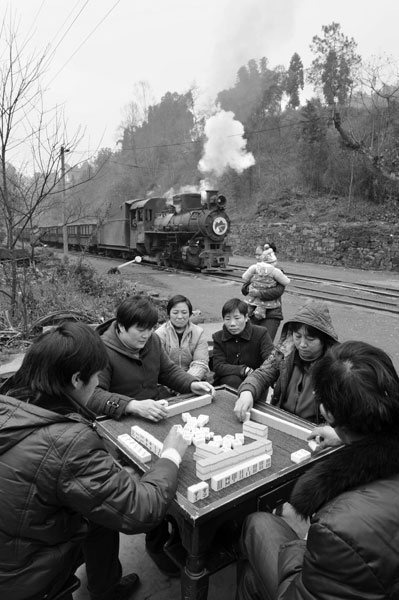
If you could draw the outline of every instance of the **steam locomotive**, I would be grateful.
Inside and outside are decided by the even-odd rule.
[[[125,201],[121,206],[102,223],[86,222],[68,226],[68,246],[78,248],[84,248],[89,251],[132,260],[138,256],[156,263],[161,266],[184,267],[205,272],[226,272],[231,249],[225,241],[230,230],[230,220],[225,210],[227,199],[216,191],[206,191],[201,193],[188,193],[175,195],[170,203],[165,197],[155,197]],[[40,241],[45,244],[62,246],[63,240],[62,227],[41,227],[40,232]]]

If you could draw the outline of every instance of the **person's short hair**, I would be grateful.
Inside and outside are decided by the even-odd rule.
[[[346,427],[349,431],[360,434],[372,434],[399,431],[399,378],[390,358],[383,350],[364,342],[358,341],[348,341],[343,343],[332,346],[320,360],[315,364],[312,374],[316,401],[332,414],[334,420],[333,427]]]
[[[169,299],[166,309],[168,315],[170,315],[170,313],[173,307],[180,303],[186,303],[189,311],[189,315],[191,316],[193,311],[192,304],[190,300],[186,297],[182,295],[178,294]]]
[[[315,327],[299,322],[290,322],[287,328],[289,332],[298,332],[302,327],[306,335],[319,339],[323,346],[324,351],[336,343],[336,342],[332,337],[325,333]]]
[[[90,327],[80,322],[65,322],[53,329],[40,335],[29,348],[19,369],[11,379],[12,389],[27,388],[35,395],[61,396],[65,392],[67,386],[71,384],[72,376],[77,373],[84,384],[87,384],[93,375],[105,368],[107,361],[107,353],[104,345],[98,333]]]
[[[245,316],[248,314],[248,307],[247,303],[242,300],[238,298],[233,298],[227,301],[226,301],[222,308],[222,316],[223,318],[228,314],[233,312],[238,309],[239,312]]]
[[[116,316],[117,326],[123,326],[127,331],[130,327],[134,326],[145,329],[151,329],[158,323],[158,310],[151,300],[141,295],[135,295],[127,298],[118,306]]]

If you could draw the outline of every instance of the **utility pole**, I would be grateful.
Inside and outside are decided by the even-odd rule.
[[[62,193],[63,219],[63,224],[62,228],[63,236],[63,262],[66,264],[68,261],[68,241],[67,222],[66,199],[65,174],[65,153],[70,151],[63,146],[61,146],[60,154],[61,162],[61,171]]]

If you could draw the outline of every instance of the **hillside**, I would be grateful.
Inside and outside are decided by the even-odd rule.
[[[232,215],[232,225],[229,241],[235,255],[252,255],[255,244],[262,244],[266,241],[275,243],[281,259],[362,269],[395,271],[399,271],[399,203],[392,200],[383,204],[354,200],[350,204],[347,199],[334,196],[325,197],[305,195],[298,193],[284,196],[268,203],[267,209],[263,204],[255,215]]]
[[[360,222],[379,222],[389,224],[399,224],[399,202],[395,200],[387,201],[381,205],[365,200],[360,201],[355,199],[350,201],[346,198],[334,196],[321,196],[309,195],[299,192],[294,195],[289,193],[281,195],[278,200],[272,200],[260,205],[257,216],[270,222],[305,223],[330,223],[345,222],[349,223]]]

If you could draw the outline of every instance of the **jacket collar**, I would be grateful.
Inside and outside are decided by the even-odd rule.
[[[291,495],[290,502],[299,514],[306,518],[310,517],[329,501],[343,493],[361,485],[367,484],[375,480],[386,478],[399,473],[399,441],[397,433],[392,435],[382,434],[368,437],[351,444],[344,446],[322,461],[312,467],[297,480]]]
[[[245,340],[250,340],[252,336],[252,324],[248,320],[244,329],[240,334],[236,335],[231,334],[223,324],[222,335],[222,341],[227,341],[233,339],[239,338]]]
[[[182,337],[183,339],[189,335],[192,331],[193,327],[192,328],[192,323],[189,321],[186,326],[182,333]],[[166,328],[170,331],[172,335],[176,338],[178,337],[177,331],[176,330],[169,320],[165,323]]]
[[[121,354],[123,354],[134,360],[142,360],[148,353],[151,347],[155,334],[151,334],[144,347],[140,349],[138,353],[130,349],[122,343],[117,334],[116,329],[116,320],[113,320],[101,336],[104,343],[107,347],[116,351]]]

